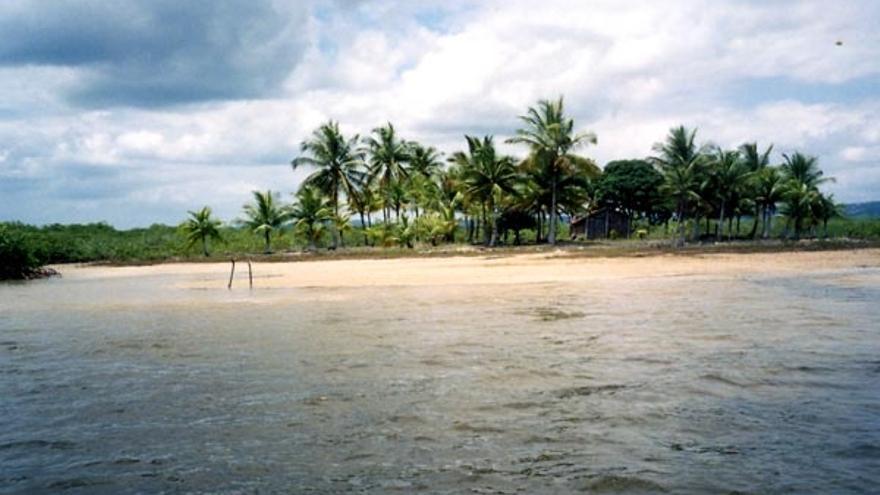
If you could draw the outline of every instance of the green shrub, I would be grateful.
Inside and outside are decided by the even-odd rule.
[[[5,224],[0,224],[0,279],[22,279],[29,278],[37,274],[42,264],[33,245],[23,233],[14,230]]]

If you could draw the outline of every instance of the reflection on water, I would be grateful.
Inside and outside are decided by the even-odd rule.
[[[880,270],[863,269],[796,278],[751,278],[669,277],[553,285],[261,290],[189,290],[169,288],[169,280],[149,277],[96,280],[51,280],[0,288],[0,493],[71,491],[115,493],[160,491],[370,493],[425,491],[435,493],[780,493],[871,493],[880,481]]]

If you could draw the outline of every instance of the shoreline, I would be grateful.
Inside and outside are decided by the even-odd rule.
[[[550,251],[512,253],[482,252],[477,255],[356,259],[313,258],[310,263],[254,261],[254,289],[415,286],[451,287],[456,286],[573,283],[620,279],[639,279],[676,276],[698,276],[720,278],[736,278],[744,276],[781,276],[839,270],[880,268],[880,247],[858,249],[810,250],[759,252],[730,252],[692,251],[686,254],[662,252],[604,256],[560,249]],[[81,265],[57,267],[65,278],[82,279],[158,276],[169,276],[169,284],[182,289],[226,289],[231,265],[227,262],[169,263],[134,266]],[[237,263],[233,290],[248,287],[247,265]]]
[[[673,247],[669,240],[655,241],[621,240],[616,241],[562,242],[555,246],[545,244],[487,247],[480,245],[451,244],[434,247],[422,246],[411,249],[395,247],[388,248],[366,247],[346,247],[335,250],[299,251],[286,250],[268,254],[260,253],[231,253],[207,257],[187,256],[157,259],[106,260],[85,262],[48,264],[48,268],[59,270],[72,266],[123,267],[150,266],[172,264],[199,264],[228,263],[231,259],[264,263],[290,263],[345,260],[430,259],[440,258],[550,254],[581,258],[619,258],[670,255],[683,257],[717,254],[788,253],[824,251],[842,251],[880,248],[880,241],[838,238],[823,240],[782,241],[777,239],[688,244],[680,248]]]

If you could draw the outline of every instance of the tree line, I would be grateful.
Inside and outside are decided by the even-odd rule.
[[[602,170],[593,160],[577,152],[598,140],[595,133],[577,130],[561,99],[540,101],[520,117],[521,127],[505,142],[524,146],[525,158],[518,159],[498,152],[493,136],[465,136],[465,148],[445,156],[433,147],[402,138],[391,123],[375,128],[368,136],[345,136],[334,120],[321,125],[301,144],[299,155],[291,161],[291,168],[310,171],[289,205],[271,191],[253,191],[253,201],[244,207],[245,218],[241,223],[263,239],[265,252],[271,251],[272,233],[289,226],[306,239],[311,250],[328,237],[331,250],[344,245],[345,234],[358,229],[364,245],[377,246],[399,245],[411,247],[417,242],[435,244],[455,242],[457,229],[464,228],[463,242],[495,246],[513,232],[513,243],[520,243],[522,230],[533,232],[535,241],[556,244],[560,232],[559,219],[585,215],[602,207],[618,211],[647,226],[677,224],[676,244],[705,239],[721,240],[744,236],[739,229],[743,217],[752,219],[748,238],[769,238],[774,220],[781,214],[786,224],[782,236],[797,239],[807,233],[813,235],[841,212],[832,195],[823,193],[819,186],[833,179],[824,176],[816,158],[799,152],[783,155],[783,163],[771,164],[772,145],[763,150],[755,143],[746,143],[736,149],[725,149],[709,144],[697,144],[696,129],[672,128],[664,141],[654,145],[653,155],[642,159],[612,161]],[[219,224],[207,207],[191,213],[183,228],[192,245],[199,244],[207,256],[209,240],[221,240]]]

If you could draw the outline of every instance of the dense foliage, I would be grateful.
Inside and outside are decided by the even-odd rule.
[[[21,231],[10,228],[6,225],[0,224],[0,279],[19,279],[28,278],[38,270],[42,264],[34,246],[30,241]]]

